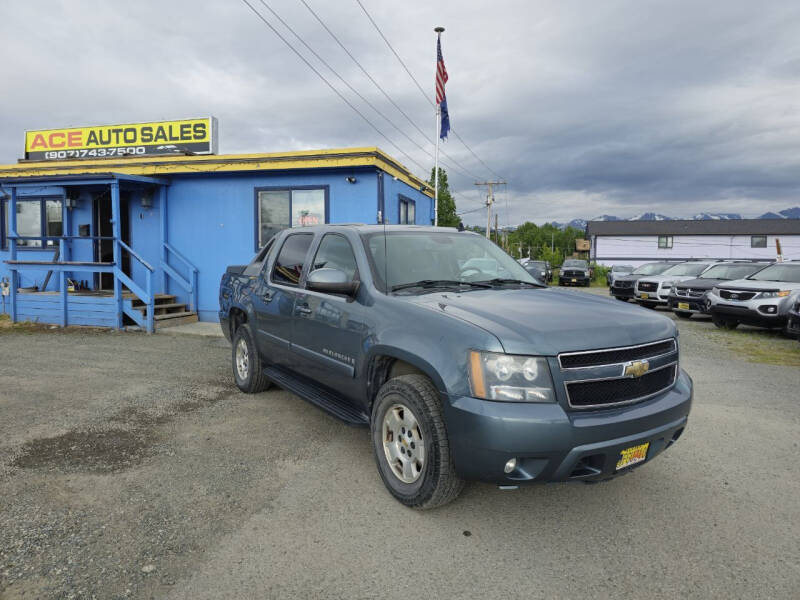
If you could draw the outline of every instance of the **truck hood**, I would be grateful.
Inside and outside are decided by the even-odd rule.
[[[527,289],[502,289],[436,293],[408,297],[409,301],[431,310],[435,310],[470,323],[495,335],[508,353],[553,356],[563,352],[587,350],[641,344],[676,336],[676,328],[672,320],[647,309],[584,293],[552,289]]]

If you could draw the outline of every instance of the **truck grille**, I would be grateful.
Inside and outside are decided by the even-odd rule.
[[[704,297],[707,291],[708,290],[703,290],[687,288],[676,288],[676,295],[680,297],[689,298],[699,299]]]
[[[678,371],[678,348],[675,338],[640,345],[560,354],[558,358],[569,406],[574,409],[586,409],[610,407],[640,401],[666,390],[674,384]],[[645,361],[650,370],[637,377],[625,372],[633,361]]]
[[[720,290],[720,297],[727,300],[750,300],[755,296],[757,292],[748,291],[730,290],[726,290],[722,289],[724,290]]]
[[[658,284],[655,282],[644,282],[640,281],[638,285],[638,290],[646,292],[655,292],[658,288]]]
[[[622,289],[628,289],[633,287],[634,283],[633,281],[614,281],[613,286],[611,287]]]
[[[585,272],[581,271],[569,270],[564,270],[560,276],[567,278],[581,278],[585,277]]]
[[[601,365],[620,364],[628,361],[646,359],[676,351],[675,340],[669,340],[638,346],[565,354],[560,355],[559,359],[562,369],[570,369]]]
[[[573,407],[580,408],[599,406],[605,406],[629,402],[651,396],[667,388],[675,381],[677,365],[672,364],[637,378],[626,378],[572,383],[566,384],[570,402]]]

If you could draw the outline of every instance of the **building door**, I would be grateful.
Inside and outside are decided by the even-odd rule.
[[[111,200],[107,192],[97,196],[94,200],[94,229],[98,237],[109,238],[113,237],[112,213]],[[120,222],[121,238],[124,243],[130,245],[130,233],[129,210],[130,192],[120,191]],[[113,262],[114,258],[113,239],[103,239],[95,242],[95,262]],[[112,273],[98,273],[94,275],[95,283],[95,289],[106,290],[113,290],[114,277]],[[131,272],[130,256],[127,252],[123,252],[121,264],[122,272],[131,277]]]

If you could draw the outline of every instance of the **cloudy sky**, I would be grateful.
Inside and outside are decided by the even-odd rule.
[[[509,184],[497,197],[501,224],[595,216],[605,213],[628,217],[648,210],[681,217],[700,212],[739,212],[747,217],[800,204],[800,4],[796,0],[614,1],[411,1],[361,0],[412,73],[432,96],[435,64],[434,25],[444,25],[443,50],[450,77],[447,90],[452,126],[487,166],[481,163],[453,135],[444,146],[452,188],[457,192],[459,212],[481,207],[475,179],[501,175]],[[427,135],[427,140],[384,97],[299,0],[263,0],[344,78],[395,125],[390,124],[350,91],[288,32],[259,0],[248,0],[392,141],[382,138],[315,75],[241,0],[67,0],[4,0],[0,5],[3,43],[0,58],[0,163],[13,162],[21,156],[25,129],[141,121],[212,115],[220,120],[220,152],[268,151],[378,145],[422,176],[433,165],[430,156],[399,133],[397,127],[430,153],[435,125],[433,110],[354,0],[305,0],[399,106]],[[465,214],[465,222],[481,222],[482,211]]]

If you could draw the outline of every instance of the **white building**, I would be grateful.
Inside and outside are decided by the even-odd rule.
[[[742,219],[738,220],[675,220],[653,221],[592,221],[587,224],[587,236],[591,242],[590,258],[601,265],[628,264],[636,266],[643,263],[661,260],[683,260],[703,258],[736,259],[762,259],[773,260],[777,259],[776,240],[780,240],[784,260],[800,259],[800,219]]]

